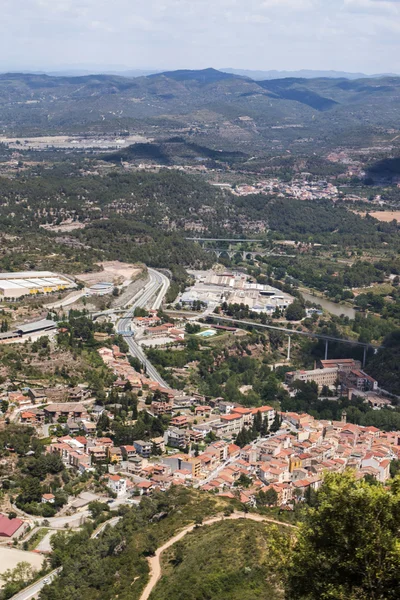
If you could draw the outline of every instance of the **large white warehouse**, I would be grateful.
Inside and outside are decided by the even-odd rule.
[[[16,299],[24,296],[49,293],[76,287],[76,284],[71,280],[63,276],[47,271],[33,271],[29,272],[0,273],[0,298],[9,299]]]

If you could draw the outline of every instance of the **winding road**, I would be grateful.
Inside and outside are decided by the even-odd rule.
[[[193,524],[186,527],[173,537],[169,539],[166,543],[157,549],[154,556],[148,559],[150,570],[150,579],[140,597],[140,600],[148,600],[154,588],[161,577],[161,557],[162,553],[184,537],[188,533],[194,530],[197,524]],[[247,519],[258,522],[267,522],[297,530],[297,526],[252,513],[235,512],[228,516],[217,516],[203,522],[202,526],[209,525],[225,520]]]

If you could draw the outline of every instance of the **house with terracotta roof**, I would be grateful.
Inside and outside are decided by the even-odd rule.
[[[202,405],[204,406],[199,406],[195,407],[195,412],[196,416],[203,416],[211,414],[212,409],[211,407],[207,405]]]
[[[244,420],[243,415],[236,413],[232,413],[227,415],[221,415],[220,420],[220,432],[226,435],[237,435],[244,426]]]
[[[47,494],[43,494],[41,500],[42,503],[47,503],[54,504],[55,500],[55,496],[54,495],[50,493],[45,493]]]
[[[262,407],[257,407],[252,409],[252,413],[254,418],[255,414],[260,413],[263,421],[267,420],[268,425],[268,429],[271,426],[275,418],[276,413],[274,408],[270,406],[260,406]]]
[[[172,412],[173,408],[172,404],[165,402],[153,401],[151,404],[151,410],[155,416],[163,415],[164,414],[168,414]]]
[[[237,406],[232,410],[231,415],[238,415],[242,417],[244,426],[249,427],[253,424],[254,417],[252,409],[247,408],[239,406]]]
[[[113,493],[117,494],[117,496],[121,496],[125,494],[127,490],[127,484],[126,480],[118,475],[109,474],[105,477],[107,486]]]
[[[172,418],[170,422],[171,427],[176,427],[180,429],[186,427],[188,424],[188,417],[185,415],[179,415],[177,416]]]

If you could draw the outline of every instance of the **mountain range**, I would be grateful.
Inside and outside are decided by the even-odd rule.
[[[89,130],[103,131],[139,131],[153,137],[165,134],[169,136],[185,134],[193,137],[195,142],[211,146],[217,142],[226,149],[250,151],[278,139],[280,143],[313,140],[329,139],[332,144],[337,144],[341,138],[360,136],[364,141],[379,128],[400,129],[400,77],[394,76],[354,79],[322,77],[311,79],[294,77],[258,80],[209,68],[202,70],[180,70],[130,78],[113,75],[57,76],[11,73],[0,75],[0,125],[5,132],[23,135],[41,132],[77,133]]]
[[[225,68],[220,68],[219,71],[242,76],[255,80],[260,80],[290,78],[302,78],[306,79],[323,78],[341,78],[352,79],[390,77],[396,76],[396,74],[390,73],[384,73],[368,75],[361,72],[353,72],[330,70],[319,70],[305,69],[289,71],[281,70],[260,70]],[[31,74],[48,75],[58,77],[69,77],[93,75],[113,75],[130,78],[140,77],[155,74],[160,74],[166,71],[159,69],[131,69],[121,66],[105,66],[101,68],[97,66],[89,67],[91,66],[80,67],[72,66],[58,69],[31,70],[31,69],[21,71],[22,73]],[[2,70],[0,67],[0,73],[6,73],[11,70]]]

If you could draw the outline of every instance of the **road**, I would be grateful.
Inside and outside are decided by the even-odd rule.
[[[13,596],[10,600],[29,600],[37,596],[45,585],[51,582],[61,571],[63,567],[60,567],[26,588],[17,594]],[[117,516],[119,517],[114,517],[99,526],[93,533],[91,537],[95,539],[103,532],[109,524],[112,528],[117,524],[121,517]],[[49,532],[51,535],[54,534],[54,530],[53,532]]]
[[[144,308],[159,309],[170,284],[169,279],[161,273],[149,267],[148,271],[150,280],[143,289],[135,297],[132,306],[116,324],[116,332],[123,335],[131,332],[131,321],[136,308]],[[164,387],[169,389],[168,385],[146,357],[142,349],[134,339],[128,335],[124,338],[129,347],[130,354],[138,359],[143,365],[149,378],[155,381]]]
[[[96,539],[104,531],[107,526],[114,527],[118,522],[121,518],[119,515],[118,517],[114,517],[99,526],[96,531],[92,534],[92,538]]]
[[[148,583],[140,597],[140,600],[148,600],[152,591],[161,577],[161,556],[164,551],[180,540],[188,533],[192,531],[197,526],[194,524],[185,528],[169,540],[162,546],[157,549],[154,556],[148,559],[150,570],[150,579]],[[251,520],[259,522],[266,522],[275,524],[290,528],[297,529],[297,527],[293,525],[285,523],[256,514],[235,512],[228,516],[220,516],[212,518],[204,522],[202,526],[216,523],[223,520],[232,520],[245,518]]]
[[[24,589],[12,597],[11,600],[29,600],[37,596],[45,585],[51,582],[57,576],[61,569],[60,568],[53,571],[47,575],[30,586]]]
[[[73,292],[61,300],[51,304],[45,304],[45,308],[50,310],[64,307],[72,304],[76,302],[87,294],[87,290],[88,289],[84,288],[81,290]]]

